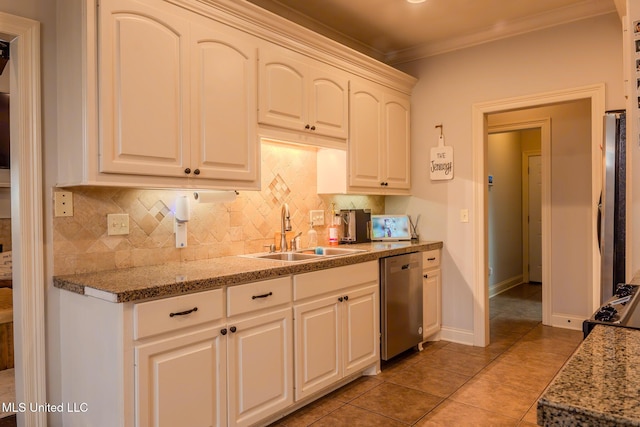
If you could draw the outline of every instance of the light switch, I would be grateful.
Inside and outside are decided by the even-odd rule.
[[[324,211],[322,210],[311,210],[309,214],[310,216],[310,221],[313,226],[320,226],[324,225]]]
[[[108,235],[129,235],[129,214],[107,214],[108,230]]]
[[[466,223],[469,222],[469,216],[468,218],[469,212],[468,214],[468,209],[461,209],[460,212],[460,222]]]

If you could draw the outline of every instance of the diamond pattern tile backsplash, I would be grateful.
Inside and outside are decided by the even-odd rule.
[[[325,210],[325,226],[317,227],[319,244],[327,244],[326,229],[332,202],[339,208],[366,208],[375,214],[384,212],[384,196],[317,195],[316,190],[316,149],[282,144],[262,143],[262,191],[241,191],[234,202],[198,203],[191,197],[191,219],[188,223],[188,247],[176,249],[173,229],[175,200],[180,195],[192,196],[189,191],[173,190],[144,190],[120,188],[82,187],[73,188],[74,217],[53,218],[54,275],[80,273],[245,254],[265,251],[265,246],[280,241],[274,237],[280,232],[280,214],[282,202],[289,204],[293,232],[302,232],[302,245],[306,247],[310,210]],[[130,234],[123,236],[107,236],[107,213],[129,213]]]

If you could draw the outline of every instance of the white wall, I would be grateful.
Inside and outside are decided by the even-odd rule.
[[[622,73],[622,45],[621,22],[615,13],[603,16],[572,23],[410,63],[400,67],[405,71],[419,78],[412,97],[412,197],[388,197],[386,203],[388,212],[403,211],[413,215],[422,214],[420,229],[421,238],[444,241],[442,274],[443,278],[443,328],[462,340],[472,342],[474,301],[473,264],[476,249],[473,244],[472,136],[472,104],[599,83],[606,83],[606,109],[624,108]],[[454,148],[455,176],[452,181],[430,182],[425,164],[429,160],[429,149],[436,145],[438,132],[434,127],[442,122],[447,143]],[[470,209],[470,223],[459,223],[459,211],[463,208]]]
[[[523,273],[522,264],[523,253],[522,246],[522,165],[521,131],[511,131],[490,134],[488,138],[488,174],[493,177],[493,184],[488,187],[488,243],[489,247],[488,260],[490,270],[489,283],[489,291],[490,295],[521,282]]]

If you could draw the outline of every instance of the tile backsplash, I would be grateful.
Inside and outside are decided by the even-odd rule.
[[[280,213],[283,202],[289,204],[293,233],[302,232],[302,245],[307,246],[310,210],[325,210],[325,225],[315,227],[320,245],[327,243],[326,229],[332,202],[337,208],[369,208],[373,214],[384,213],[384,196],[318,195],[316,181],[316,152],[314,148],[282,144],[262,143],[261,191],[241,191],[234,202],[197,203],[189,190],[145,190],[124,188],[82,187],[73,188],[74,217],[53,218],[54,275],[59,275],[98,271],[235,255],[265,251],[265,246],[274,243],[280,231]],[[175,200],[180,195],[190,196],[191,218],[187,225],[188,235],[186,248],[175,248],[175,237],[173,229]],[[107,236],[107,216],[113,213],[129,213],[130,234],[123,236]]]

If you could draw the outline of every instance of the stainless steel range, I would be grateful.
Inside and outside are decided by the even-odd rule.
[[[583,329],[584,337],[586,337],[595,325],[599,324],[637,329],[640,329],[640,309],[637,304],[640,299],[639,285],[629,284],[618,284],[613,296],[606,301],[589,319],[583,322]]]

